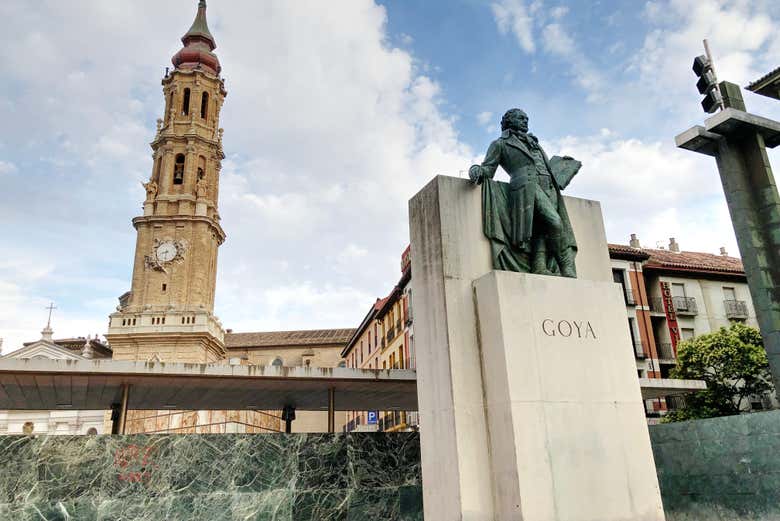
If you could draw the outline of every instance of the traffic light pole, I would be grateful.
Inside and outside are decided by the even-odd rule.
[[[715,157],[745,270],[757,318],[768,357],[776,392],[780,397],[780,199],[766,150],[780,145],[780,122],[747,113],[737,86],[723,81],[720,87],[728,108],[707,119],[704,126],[695,126],[674,138],[678,147]]]

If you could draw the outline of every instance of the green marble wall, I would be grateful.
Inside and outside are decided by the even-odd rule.
[[[664,506],[668,521],[761,520],[780,520],[780,410],[743,415],[651,426],[650,433]]]
[[[88,520],[135,521],[170,520],[315,521],[336,520],[408,521],[423,520],[419,435],[415,433],[355,433],[349,434],[161,435],[45,437],[0,436],[0,520]]]

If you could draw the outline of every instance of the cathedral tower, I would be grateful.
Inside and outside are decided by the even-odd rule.
[[[206,23],[206,0],[200,0],[196,19],[187,33],[182,37],[183,47],[172,59],[174,69],[162,81],[165,103],[164,117],[157,120],[157,132],[151,144],[154,162],[151,177],[144,185],[146,192],[143,215],[132,219],[137,235],[131,291],[122,296],[117,311],[111,315],[107,337],[117,360],[150,360],[208,363],[225,357],[224,332],[219,321],[213,314],[218,248],[225,240],[218,211],[219,175],[224,156],[219,118],[226,92],[218,58],[213,52],[217,45]]]

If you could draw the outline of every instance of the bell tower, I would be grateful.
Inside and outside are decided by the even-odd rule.
[[[209,30],[206,17],[206,0],[200,0],[195,21],[182,39],[183,47],[172,59],[174,69],[162,79],[165,104],[164,117],[157,120],[157,131],[152,143],[153,168],[149,181],[143,184],[146,194],[142,215],[132,219],[137,235],[131,290],[122,296],[116,312],[111,315],[107,337],[113,350],[113,359],[146,361],[153,358],[173,362],[208,363],[225,357],[224,334],[220,321],[213,315],[218,248],[225,241],[218,210],[219,178],[223,158],[222,130],[219,126],[220,110],[227,94],[218,58],[213,52],[217,44]]]

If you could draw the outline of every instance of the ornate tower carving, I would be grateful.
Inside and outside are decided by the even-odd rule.
[[[121,297],[117,312],[112,314],[107,337],[113,349],[114,359],[146,361],[156,355],[164,361],[210,362],[224,357],[224,332],[219,321],[213,314],[218,248],[226,238],[219,223],[218,200],[221,161],[224,157],[219,116],[226,92],[218,58],[213,52],[217,45],[206,23],[206,0],[200,0],[196,19],[187,33],[182,37],[183,47],[172,59],[174,69],[162,79],[165,102],[165,116],[157,121],[157,132],[151,144],[154,160],[151,178],[144,185],[146,192],[143,215],[132,219],[137,235],[131,291]]]

